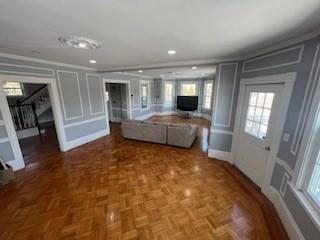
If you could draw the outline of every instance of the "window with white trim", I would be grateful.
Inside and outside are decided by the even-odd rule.
[[[197,87],[196,83],[182,83],[181,86],[181,95],[184,96],[197,96]]]
[[[213,83],[211,82],[206,82],[204,83],[203,100],[203,109],[205,109],[210,110],[211,109],[212,97]]]
[[[314,166],[310,180],[307,187],[307,191],[308,193],[318,206],[319,208],[320,206],[320,162],[319,151],[314,165]]]
[[[272,105],[273,103],[274,93],[270,92],[251,92],[250,94],[248,107],[246,120],[245,127],[245,132],[253,136],[262,140],[266,138],[267,131],[270,117]]]
[[[165,81],[164,84],[164,103],[165,107],[172,107],[174,102],[174,82],[172,81]]]
[[[304,177],[304,183],[302,187],[302,190],[312,202],[316,206],[320,213],[320,127],[320,118],[319,114],[316,118],[314,127],[310,137],[310,143],[306,150],[307,151],[306,160],[306,165]]]
[[[9,96],[23,96],[24,94],[22,84],[19,82],[4,82],[4,83],[3,87],[6,95]]]
[[[144,110],[149,108],[150,106],[150,91],[149,82],[147,81],[140,81],[140,89],[141,105],[141,109]]]

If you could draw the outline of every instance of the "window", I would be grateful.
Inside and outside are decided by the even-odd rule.
[[[196,84],[194,83],[182,83],[181,90],[181,95],[184,96],[194,96],[198,95],[196,93]]]
[[[211,82],[205,82],[204,84],[203,101],[203,108],[205,109],[209,109],[207,110],[211,109],[212,95],[212,91],[213,83]]]
[[[141,101],[141,109],[148,109],[149,107],[149,83],[146,81],[141,81],[140,84]]]
[[[251,92],[250,94],[246,120],[245,127],[245,132],[259,139],[264,140],[266,137],[271,111],[274,95],[274,93],[262,92]]]
[[[164,85],[164,103],[165,107],[171,107],[173,106],[174,98],[174,82],[165,82]]]
[[[307,158],[306,160],[307,162],[304,175],[303,174],[304,180],[303,178],[304,183],[302,187],[303,192],[306,194],[313,204],[313,205],[317,207],[320,212],[320,116],[319,113],[316,117],[315,123],[311,132],[310,143],[305,150],[309,153],[305,155]]]
[[[320,161],[319,152],[318,152],[316,160],[311,177],[308,186],[307,191],[311,197],[320,208]]]
[[[25,95],[23,93],[23,89],[21,83],[17,82],[5,82],[3,88],[4,86],[4,90],[7,96],[21,96]]]

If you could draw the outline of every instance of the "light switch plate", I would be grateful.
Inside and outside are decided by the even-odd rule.
[[[288,142],[290,137],[291,136],[287,133],[286,132],[283,136],[283,140],[284,142]]]

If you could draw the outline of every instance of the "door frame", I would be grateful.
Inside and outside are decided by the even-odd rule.
[[[67,143],[63,121],[62,110],[58,93],[56,78],[49,78],[32,76],[14,75],[10,75],[0,74],[0,107],[8,137],[10,143],[12,147],[13,154],[15,159],[7,162],[12,166],[14,170],[24,169],[25,165],[21,149],[11,115],[8,102],[5,94],[3,86],[3,82],[8,81],[18,82],[22,83],[26,83],[47,84],[51,104],[53,112],[54,121],[58,140],[60,151],[65,151],[67,148]]]
[[[106,83],[114,83],[127,84],[127,92],[128,96],[127,101],[127,107],[128,119],[132,119],[132,114],[131,97],[131,85],[130,80],[126,80],[108,79],[102,78],[103,87],[104,95],[103,93],[104,98],[106,114],[107,123],[108,129],[109,127],[108,105],[106,102],[105,93],[107,89],[106,88]]]
[[[283,84],[283,89],[282,94],[280,97],[280,109],[284,109],[286,111],[279,111],[277,119],[275,121],[275,126],[273,130],[274,133],[271,144],[271,148],[267,162],[265,173],[263,179],[261,190],[269,199],[273,199],[272,191],[270,191],[270,184],[272,176],[274,165],[275,164],[282,136],[284,125],[286,118],[294,85],[296,79],[297,73],[295,72],[287,72],[289,73],[268,75],[256,77],[246,78],[242,78],[240,81],[240,87],[237,107],[233,139],[231,152],[232,154],[231,163],[235,164],[236,160],[235,156],[236,156],[238,146],[240,131],[241,122],[243,111],[246,85],[276,84]]]

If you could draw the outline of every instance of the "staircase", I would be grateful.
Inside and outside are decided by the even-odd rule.
[[[15,128],[19,139],[33,136],[41,134],[40,127],[41,119],[41,115],[43,114],[51,108],[50,98],[48,90],[47,85],[45,85],[40,88],[27,97],[19,101],[17,105],[10,105],[10,110]],[[48,120],[44,120],[45,123]]]
[[[33,93],[29,96],[19,101],[19,105],[22,104],[33,104],[35,105],[35,109],[37,116],[39,116],[49,109],[50,108],[51,108],[50,98],[47,85],[45,85]]]

